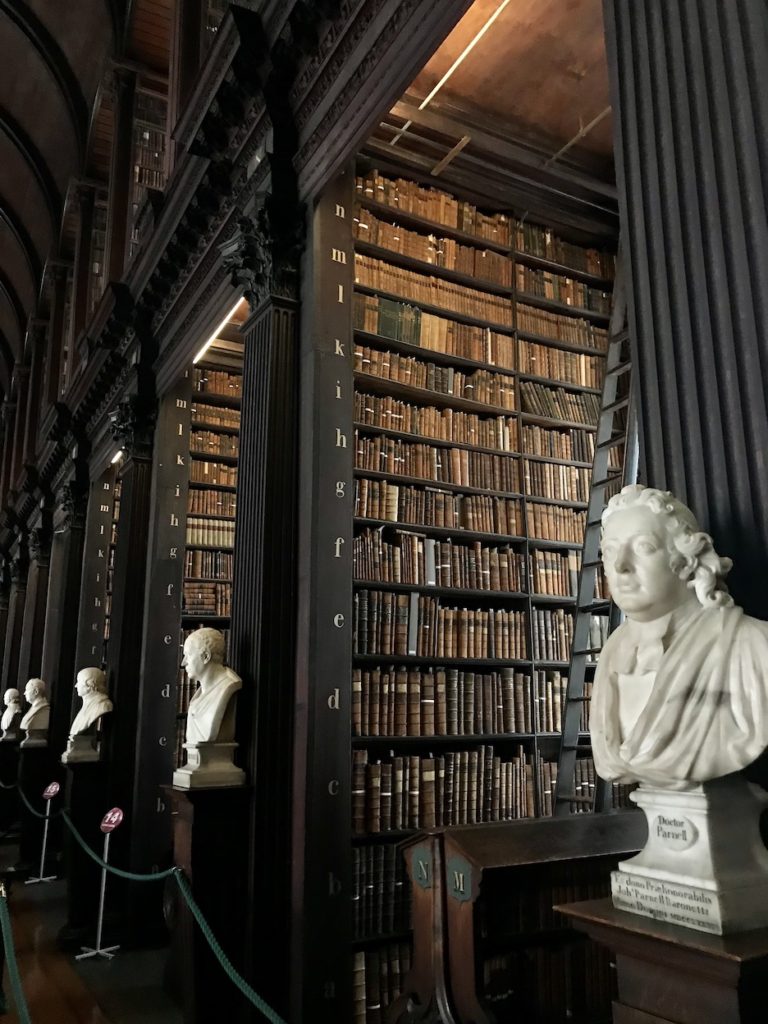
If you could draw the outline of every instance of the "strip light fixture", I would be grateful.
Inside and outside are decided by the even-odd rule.
[[[217,338],[222,330],[231,320],[238,308],[242,300],[239,298],[227,315],[216,328],[206,342],[194,357],[193,364],[197,364],[204,356],[208,349]]]

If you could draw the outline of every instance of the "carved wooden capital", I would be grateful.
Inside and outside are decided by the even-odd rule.
[[[153,446],[156,411],[154,404],[139,396],[134,395],[124,399],[110,415],[112,436],[125,452],[128,458],[150,458]]]
[[[28,542],[29,559],[47,567],[50,558],[51,540],[51,535],[49,530],[41,527],[32,530],[29,535]]]

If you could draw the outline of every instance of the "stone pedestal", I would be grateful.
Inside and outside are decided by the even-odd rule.
[[[0,743],[17,743],[22,739],[22,734],[19,725],[22,716],[17,716],[13,724],[7,729],[3,730],[2,735],[0,738]]]
[[[613,1006],[613,1024],[764,1024],[768,1002],[768,928],[726,937],[705,935],[663,922],[647,920],[614,908],[608,899],[567,904],[554,908],[567,916],[574,927],[615,951],[618,997]]]
[[[619,909],[718,935],[768,926],[768,853],[760,836],[759,819],[768,802],[768,794],[736,774],[682,791],[662,790],[641,786],[630,797],[645,811],[650,836],[644,849],[612,873],[613,904]]]
[[[233,757],[238,744],[230,741],[230,743],[205,743],[195,744],[185,743],[184,748],[187,753],[187,763],[173,773],[173,786],[184,789],[241,786],[245,784],[245,772],[233,764]]]
[[[98,762],[100,758],[97,733],[78,734],[69,737],[65,751],[61,756],[61,763],[66,764]]]
[[[25,730],[25,736],[20,745],[21,749],[32,748],[43,748],[47,747],[48,727],[45,728]]]

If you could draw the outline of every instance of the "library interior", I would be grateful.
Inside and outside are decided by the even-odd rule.
[[[0,497],[0,920],[4,961],[0,1016],[26,1024],[203,1024],[758,1024],[768,1000],[767,690],[762,644],[768,631],[768,414],[768,8],[763,0],[87,0],[0,0]]]

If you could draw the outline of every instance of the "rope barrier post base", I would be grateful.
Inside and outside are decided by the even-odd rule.
[[[113,959],[120,946],[116,945],[104,948],[101,947],[106,883],[109,847],[111,831],[106,831],[104,839],[104,846],[102,859],[104,863],[101,873],[100,899],[98,917],[96,944],[96,948],[82,947],[82,952],[74,957],[79,961],[94,957],[99,957],[109,960]]]

